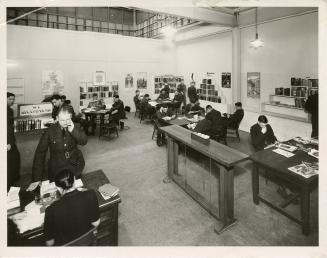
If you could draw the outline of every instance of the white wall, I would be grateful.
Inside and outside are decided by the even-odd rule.
[[[43,98],[41,94],[42,70],[61,70],[64,74],[64,93],[71,100],[73,105],[77,111],[79,107],[79,81],[93,81],[94,72],[98,70],[106,72],[106,81],[119,81],[119,92],[124,103],[134,109],[133,97],[136,89],[136,72],[148,72],[148,89],[142,91],[154,96],[154,76],[160,74],[170,74],[174,72],[175,68],[173,60],[174,51],[164,41],[131,37],[109,34],[104,34],[92,32],[81,32],[9,25],[7,32],[7,58],[9,59],[8,72],[8,78],[25,78],[25,103],[39,103]],[[125,89],[124,80],[126,73],[132,73],[134,76],[134,87],[130,89]]]
[[[191,80],[191,74],[194,73],[195,75],[196,86],[199,87],[202,81],[206,76],[207,72],[211,72],[216,74],[212,78],[215,82],[215,89],[221,91],[227,104],[232,104],[232,92],[233,84],[231,89],[221,89],[221,72],[232,72],[232,31],[223,33],[219,33],[215,35],[208,36],[186,40],[187,37],[192,38],[191,32],[186,32],[187,36],[179,35],[180,42],[177,42],[176,53],[177,73],[183,75],[185,79],[185,83],[188,87]],[[199,28],[192,33],[195,35],[206,35],[202,33],[213,33],[211,25],[207,28],[205,27]],[[221,108],[222,105],[216,105],[216,108]],[[220,28],[216,28],[216,31],[223,30]],[[225,111],[226,107],[224,107]]]
[[[241,29],[241,98],[246,110],[245,121],[241,125],[242,130],[249,131],[249,127],[251,123],[255,123],[260,111],[260,102],[268,101],[269,94],[273,94],[276,87],[290,87],[290,83],[291,77],[300,77],[304,78],[308,76],[312,78],[318,78],[318,13],[312,13],[304,15],[261,24],[258,27],[259,38],[263,39],[265,44],[264,47],[255,50],[249,47],[249,42],[255,38],[255,31],[254,27],[249,27]],[[297,135],[304,136],[310,136],[311,128],[310,123],[300,122],[276,117],[269,120],[280,139],[288,139]],[[261,99],[251,99],[246,97],[247,83],[247,72],[261,72]]]

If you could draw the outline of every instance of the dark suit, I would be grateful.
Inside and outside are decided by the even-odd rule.
[[[15,181],[19,179],[20,175],[20,154],[16,145],[16,141],[14,133],[14,116],[13,111],[8,105],[7,108],[7,144],[11,144],[11,148],[7,153],[7,191],[9,190],[10,186],[12,186]]]
[[[135,105],[135,107],[136,109],[140,109],[140,101],[139,96],[134,96],[133,100]]]
[[[50,153],[50,158],[48,162],[48,180],[53,181],[57,172],[65,168],[71,169],[75,176],[79,177],[83,170],[85,165],[85,162],[81,151],[77,147],[77,145],[86,145],[87,141],[87,137],[83,131],[75,124],[72,132],[70,133],[67,131],[64,132],[58,122],[46,129],[41,138],[35,152],[32,171],[32,181],[41,181],[44,177],[44,164],[47,152],[49,147]]]
[[[118,101],[113,103],[111,110],[110,108],[110,113],[116,110],[119,112],[112,115],[110,115],[110,120],[114,121],[118,123],[119,120],[125,118],[126,116],[124,106],[124,104],[122,100],[118,99]]]
[[[185,108],[186,104],[186,85],[184,83],[180,83],[177,87],[177,91],[181,93],[182,93],[183,99],[183,105]]]
[[[160,100],[167,99],[169,98],[169,92],[168,95],[165,91],[165,93],[161,92],[158,97],[157,100],[162,99]]]
[[[319,119],[318,110],[319,108],[318,99],[318,95],[316,92],[316,94],[309,96],[305,104],[305,110],[311,114],[312,131],[311,136],[312,137],[318,137],[319,133],[318,134],[319,124],[318,125]]]
[[[155,112],[155,108],[153,107],[149,104],[147,99],[145,98],[143,98],[140,103],[140,111],[145,114],[153,115]]]
[[[195,129],[195,131],[206,134],[210,136],[216,135],[217,134],[222,130],[224,129],[221,120],[221,113],[218,111],[214,109],[213,109],[208,113],[206,114],[205,119],[204,119],[198,123]]]
[[[190,86],[188,89],[188,96],[190,100],[191,103],[195,103],[198,99],[198,97],[195,86]]]
[[[244,116],[244,111],[243,109],[239,109],[235,111],[233,115],[230,116],[232,117],[230,117],[228,122],[228,126],[232,128],[238,129],[239,125],[242,120]]]
[[[263,129],[260,127],[258,123],[257,123],[251,127],[250,132],[252,144],[254,147],[256,151],[263,150],[267,145],[272,144],[276,141],[277,141],[277,139],[274,134],[272,127],[268,124],[266,125],[267,131],[264,135],[261,131]]]

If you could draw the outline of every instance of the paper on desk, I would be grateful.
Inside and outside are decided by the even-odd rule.
[[[180,117],[177,117],[177,119],[183,120],[181,119],[186,119],[186,117],[184,116]]]
[[[78,179],[74,181],[74,187],[77,188],[83,187],[84,184],[83,183],[81,179]]]
[[[278,149],[273,150],[274,152],[279,154],[288,158],[294,156],[294,154],[290,152],[277,148]]]
[[[45,213],[34,213],[32,214],[25,211],[24,212],[18,213],[9,218],[16,224],[18,229],[20,233],[23,233],[29,230],[31,230],[42,226],[44,222],[44,217]]]
[[[7,202],[9,202],[19,200],[19,195],[20,187],[10,187],[10,189],[8,193],[7,194]]]
[[[153,101],[149,101],[148,103],[152,106],[156,106],[157,104],[157,102]]]
[[[42,181],[41,187],[40,190],[40,195],[43,196],[44,194],[53,192],[57,191],[57,190],[56,186],[54,182],[50,183],[49,184],[49,180],[45,181]]]

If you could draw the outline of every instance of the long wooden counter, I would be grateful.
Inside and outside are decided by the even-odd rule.
[[[167,146],[168,178],[173,180],[193,198],[221,222],[216,224],[215,230],[218,234],[221,233],[236,222],[234,215],[234,173],[233,169],[235,164],[247,160],[249,156],[236,150],[212,140],[206,145],[191,138],[191,131],[176,125],[171,125],[160,129],[168,135]],[[170,182],[166,178],[163,182]]]

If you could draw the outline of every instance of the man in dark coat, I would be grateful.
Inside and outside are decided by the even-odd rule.
[[[149,98],[150,100],[149,94],[145,94],[143,98],[140,103],[140,110],[142,113],[150,115],[151,117],[155,114],[156,110],[155,107],[154,107],[149,104]]]
[[[254,147],[256,151],[258,151],[262,150],[267,146],[271,144],[274,144],[277,140],[277,139],[274,134],[272,127],[268,124],[268,120],[265,115],[260,115],[258,118],[258,123],[257,123],[251,127],[250,132],[252,144]]]
[[[141,101],[140,96],[140,92],[141,91],[137,90],[135,91],[135,95],[133,99],[135,106],[135,108],[139,110],[140,108],[140,103]]]
[[[157,132],[157,143],[159,147],[165,143],[165,135],[159,128],[165,126],[169,125],[170,124],[166,122],[164,118],[169,117],[170,117],[170,119],[175,117],[174,113],[172,109],[164,106],[163,106],[156,112],[157,126],[159,127]]]
[[[20,176],[20,154],[16,145],[16,141],[14,133],[14,114],[12,108],[11,108],[14,103],[15,99],[15,95],[13,93],[7,92],[7,192],[10,188],[14,183],[14,182],[18,180]]]
[[[227,122],[227,126],[231,128],[238,129],[239,125],[242,120],[244,116],[244,110],[242,108],[242,103],[240,102],[236,102],[235,105],[235,112],[231,115],[227,115],[226,120],[227,118],[226,124]]]
[[[169,87],[168,83],[164,83],[164,88],[160,90],[160,94],[162,94],[164,90],[164,95],[162,95],[162,99],[169,99],[170,88]]]
[[[185,110],[185,114],[187,115],[196,114],[200,114],[205,112],[204,108],[201,107],[199,102],[197,101],[193,103],[192,102],[186,105]]]
[[[163,90],[162,88],[161,92],[158,97],[157,100],[160,100],[169,99],[169,93],[167,94],[164,88]]]
[[[118,125],[120,119],[125,119],[126,117],[124,106],[124,105],[123,101],[119,99],[119,95],[115,95],[114,98],[114,102],[112,106],[112,107],[109,112],[110,116],[109,119]],[[123,123],[121,123],[121,129],[123,129]]]
[[[185,108],[186,104],[186,86],[183,81],[177,86],[177,91],[183,94],[183,105]]]
[[[309,96],[305,104],[305,111],[309,112],[311,115],[312,130],[311,137],[318,137],[319,135],[318,131],[319,127],[319,123],[318,125],[319,119],[318,110],[319,108],[318,99],[318,94],[317,92],[314,94]]]
[[[205,119],[201,120],[195,128],[195,131],[198,132],[209,135],[209,136],[213,136],[217,134],[222,130],[224,129],[223,126],[221,119],[221,114],[218,110],[213,109],[211,105],[207,105],[206,108],[206,114]]]
[[[195,83],[196,82],[192,81],[190,87],[188,89],[188,97],[191,103],[195,103],[198,99],[198,96],[196,90]]]
[[[82,152],[77,147],[77,145],[86,145],[87,141],[87,137],[82,129],[73,123],[72,118],[71,109],[64,105],[59,111],[57,118],[57,122],[45,130],[40,140],[35,152],[32,170],[32,182],[38,182],[45,179],[44,172],[44,165],[48,148],[50,151],[50,158],[48,162],[48,178],[51,182],[54,180],[57,173],[64,169],[68,169],[74,173],[75,177],[80,177],[85,165],[85,163]],[[28,190],[34,190],[35,184],[31,184]]]

